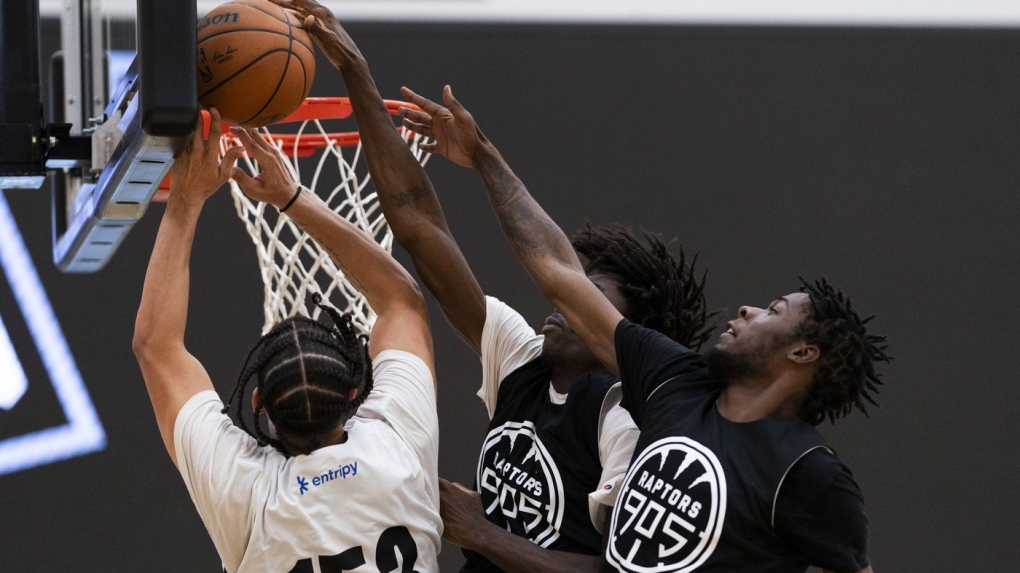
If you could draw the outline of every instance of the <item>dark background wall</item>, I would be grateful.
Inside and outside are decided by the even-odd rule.
[[[895,362],[870,420],[858,414],[822,430],[853,471],[865,494],[871,523],[871,555],[877,571],[979,571],[1020,569],[1020,546],[1015,542],[1020,436],[1015,408],[1020,396],[1015,358],[1020,311],[1012,295],[1018,278],[1020,151],[1018,124],[1020,33],[1010,32],[820,29],[422,25],[357,23],[348,28],[367,56],[383,95],[396,98],[403,83],[433,97],[448,83],[543,205],[566,230],[586,222],[635,224],[680,238],[710,266],[709,302],[732,318],[740,304],[762,305],[797,288],[797,275],[826,276],[851,294],[861,310],[878,314],[872,328],[890,337]],[[154,205],[106,270],[93,276],[64,276],[51,267],[50,202],[43,192],[6,193],[109,438],[104,452],[0,477],[0,571],[217,571],[218,559],[180,479],[163,450],[130,345],[135,310],[162,206]],[[225,191],[209,201],[194,248],[189,348],[205,363],[222,395],[226,395],[261,324],[261,284],[251,245]],[[550,310],[506,248],[476,175],[436,157],[428,166],[455,233],[485,290],[517,307],[536,326]],[[469,483],[487,418],[474,393],[481,375],[477,360],[454,336],[433,304],[441,419],[441,475]],[[342,95],[340,77],[321,59],[314,95]],[[443,569],[452,572],[462,560],[454,547],[441,554]]]

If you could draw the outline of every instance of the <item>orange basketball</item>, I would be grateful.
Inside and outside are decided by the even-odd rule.
[[[217,107],[226,123],[248,127],[259,127],[279,121],[296,110],[308,94],[314,77],[315,59],[312,38],[300,27],[301,23],[294,14],[270,2],[259,0],[238,0],[223,4],[207,14],[198,24],[198,72],[199,100],[204,107]]]

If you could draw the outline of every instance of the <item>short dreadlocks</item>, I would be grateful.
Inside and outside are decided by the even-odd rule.
[[[271,445],[285,455],[306,454],[320,447],[319,435],[342,424],[354,414],[372,389],[372,366],[368,351],[368,337],[358,332],[349,314],[342,315],[330,306],[321,304],[321,296],[315,295],[314,300],[330,317],[335,325],[331,328],[308,318],[292,317],[279,323],[257,343],[249,353],[237,383],[223,412],[234,406],[239,425],[262,445]],[[252,430],[247,424],[242,409],[243,398],[249,381],[257,375],[260,397],[254,409]],[[277,439],[267,435],[259,425],[258,414],[264,407],[276,431]],[[357,388],[354,401],[348,399],[350,390]]]
[[[585,272],[590,273],[599,271],[619,275],[623,280],[622,293],[627,304],[626,313],[628,320],[659,332],[695,351],[708,340],[715,325],[713,319],[719,311],[708,312],[704,294],[706,271],[699,278],[695,273],[697,254],[688,265],[682,246],[667,245],[659,236],[646,232],[642,233],[644,241],[635,236],[630,229],[623,227],[612,229],[589,225],[572,235],[572,243],[576,251],[586,259]]]
[[[868,416],[864,401],[879,406],[872,396],[879,393],[878,386],[883,384],[880,373],[875,371],[875,361],[889,361],[893,358],[886,353],[886,337],[868,334],[865,326],[875,315],[862,319],[854,309],[850,298],[823,278],[810,282],[801,277],[801,291],[809,294],[808,317],[802,324],[798,333],[806,342],[819,347],[820,355],[806,402],[801,408],[799,417],[815,426],[827,419],[832,422],[849,414],[855,407]]]

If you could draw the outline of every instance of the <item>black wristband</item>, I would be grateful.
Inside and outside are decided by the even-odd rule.
[[[297,190],[293,196],[283,208],[279,209],[279,212],[282,213],[291,207],[298,198],[302,191],[302,187],[300,184],[297,188]]]

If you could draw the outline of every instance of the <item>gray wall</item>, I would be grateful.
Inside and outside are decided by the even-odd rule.
[[[865,494],[872,524],[871,555],[877,571],[978,571],[1020,569],[1020,549],[1013,536],[1017,505],[1018,375],[1013,365],[1020,311],[1010,295],[1018,277],[1018,122],[1020,35],[1012,32],[810,29],[647,28],[351,25],[384,94],[395,98],[402,83],[435,97],[448,82],[537,198],[566,230],[586,222],[635,224],[680,238],[710,266],[709,302],[732,316],[741,304],[761,305],[796,288],[798,275],[828,277],[851,294],[861,310],[878,314],[873,330],[889,335],[895,360],[872,418],[857,415],[822,430],[852,469]],[[0,477],[0,571],[217,571],[219,562],[180,479],[163,450],[130,345],[133,319],[162,206],[153,207],[106,270],[94,276],[61,276],[50,264],[50,202],[43,192],[6,193],[108,434],[109,444],[101,453]],[[195,245],[188,343],[226,396],[261,323],[261,286],[252,248],[224,192],[210,200]],[[428,167],[465,252],[486,291],[508,301],[537,326],[550,309],[508,252],[475,174],[435,157]],[[442,438],[440,469],[444,477],[469,483],[487,418],[474,393],[481,373],[476,358],[455,338],[433,304]],[[339,76],[321,59],[314,95],[342,94]],[[444,571],[456,570],[460,553],[448,546],[441,555]]]

